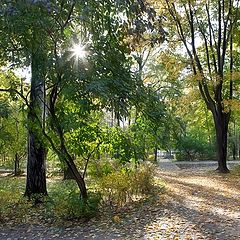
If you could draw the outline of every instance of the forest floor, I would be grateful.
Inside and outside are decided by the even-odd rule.
[[[160,192],[153,198],[133,206],[126,207],[116,212],[106,213],[87,222],[67,222],[63,225],[50,225],[46,223],[37,223],[0,226],[0,239],[96,239],[100,240],[105,239],[120,239],[124,240],[137,239],[184,239],[229,240],[235,240],[240,239],[240,177],[233,174],[218,174],[212,171],[205,169],[170,169],[158,170],[156,180],[164,181],[166,186],[164,192]]]

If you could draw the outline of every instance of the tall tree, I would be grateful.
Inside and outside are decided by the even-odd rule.
[[[222,0],[216,0],[212,1],[206,0],[201,2],[188,0],[186,1],[178,0],[180,1],[164,0],[163,2],[169,15],[169,22],[168,26],[172,27],[174,22],[174,30],[178,35],[178,39],[173,35],[173,40],[180,40],[183,44],[186,50],[195,80],[197,80],[200,93],[208,109],[211,111],[215,125],[218,161],[218,171],[223,172],[229,172],[226,161],[227,155],[227,140],[228,128],[231,112],[228,101],[233,99],[233,71],[234,66],[233,43],[233,30],[237,20],[239,0],[233,0],[228,1]]]
[[[43,116],[44,86],[46,71],[47,49],[47,42],[45,28],[47,21],[47,12],[40,3],[36,2],[22,1],[3,1],[1,8],[1,22],[0,31],[6,33],[2,38],[1,47],[5,49],[5,54],[3,55],[11,65],[20,67],[25,66],[31,66],[31,81],[30,98],[28,102],[28,152],[27,173],[26,188],[25,195],[29,197],[35,194],[47,195],[46,182],[46,167],[45,160],[46,152],[38,125],[38,120],[40,120],[43,125]]]
[[[44,88],[46,71],[45,66],[46,56],[46,52],[43,48],[44,44],[40,42],[33,50],[31,57],[31,70],[32,74],[31,81],[30,97],[28,115],[28,144],[27,175],[26,188],[25,195],[29,197],[34,194],[47,194],[46,183],[46,150],[43,142],[43,138],[39,129],[39,124],[41,125],[40,127],[44,128],[44,120],[45,116],[44,112],[45,90]],[[37,114],[38,119],[35,118]],[[40,119],[40,123],[38,122]]]

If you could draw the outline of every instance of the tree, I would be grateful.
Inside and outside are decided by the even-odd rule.
[[[46,12],[38,2],[14,1],[3,1],[1,7],[1,16],[0,31],[6,33],[2,37],[1,48],[6,50],[3,51],[2,58],[7,60],[12,66],[25,67],[31,65],[31,77],[30,98],[25,101],[28,107],[28,152],[27,173],[26,188],[25,195],[29,197],[35,194],[47,195],[46,182],[46,163],[45,165],[46,150],[39,129],[37,117],[43,125],[44,112],[43,108],[44,94],[44,87],[46,71],[47,49],[47,41],[44,27],[48,19],[46,17]],[[10,92],[18,91],[14,85],[9,88]],[[22,96],[24,95],[20,92],[17,92]],[[41,21],[37,20],[41,18]]]
[[[12,94],[2,93],[0,99],[0,126],[1,131],[0,135],[0,139],[1,153],[4,153],[4,155],[9,157],[10,159],[9,163],[14,164],[14,175],[18,175],[21,173],[20,164],[21,159],[25,158],[26,154],[26,130],[24,124],[26,121],[26,113],[22,99],[19,99],[13,92]],[[28,87],[22,81],[19,87],[19,80],[12,71],[6,71],[2,70],[0,73],[0,84],[1,88],[7,88],[13,84],[16,84],[22,92]]]
[[[233,74],[234,68],[233,41],[233,31],[235,27],[238,14],[238,8],[239,0],[227,1],[223,0],[198,2],[198,1],[174,1],[165,0],[164,3],[169,14],[170,14],[169,21],[174,22],[174,31],[177,32],[179,40],[182,42],[186,50],[193,73],[193,78],[197,81],[200,93],[207,107],[211,112],[213,117],[216,135],[218,162],[218,171],[225,173],[229,171],[226,164],[227,150],[227,140],[228,128],[231,112],[231,110],[226,102],[233,99],[233,82],[234,78]],[[177,40],[176,36],[172,35],[174,39]]]

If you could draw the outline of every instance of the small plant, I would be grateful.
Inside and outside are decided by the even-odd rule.
[[[95,179],[101,178],[108,175],[109,174],[115,171],[119,166],[116,165],[116,162],[114,165],[114,161],[106,160],[102,160],[101,162],[97,161],[90,164],[89,167],[88,171],[89,175]]]
[[[155,174],[154,168],[152,164],[147,164],[147,163],[145,164],[141,164],[136,170],[133,175],[131,179],[131,184],[132,192],[136,194],[136,195],[143,194],[149,194],[151,191],[153,187],[154,172]]]
[[[0,178],[0,203],[1,201],[0,208],[0,221],[4,221],[5,218],[11,219],[12,218],[16,218],[20,215],[23,219],[24,218],[26,211],[26,204],[27,204],[24,198],[23,199],[24,185],[24,180],[21,178],[7,177],[3,177],[5,178]]]

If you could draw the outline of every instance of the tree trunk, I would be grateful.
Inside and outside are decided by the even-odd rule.
[[[63,175],[63,180],[75,179],[73,174],[70,168],[66,166],[65,166],[63,170],[64,176]]]
[[[31,69],[32,73],[30,95],[30,100],[28,116],[28,143],[27,174],[26,187],[25,196],[30,197],[35,194],[47,195],[46,182],[46,168],[45,159],[46,153],[44,145],[42,140],[41,129],[43,126],[43,118],[46,116],[43,116],[44,94],[44,89],[43,89],[45,77],[45,56],[43,50],[39,48],[32,54],[32,58]]]
[[[157,162],[158,158],[158,151],[157,147],[155,147],[154,152],[154,161]]]
[[[20,167],[20,163],[18,153],[15,153],[14,169],[14,176],[19,176],[21,172]]]
[[[232,149],[233,160],[236,160],[236,144],[234,140],[233,144]]]
[[[226,113],[222,111],[222,109],[219,111],[214,111],[213,114],[214,121],[216,134],[217,154],[218,160],[218,166],[217,171],[221,172],[222,173],[228,173],[229,171],[228,167],[227,166],[227,142],[228,126],[230,113]]]
[[[45,155],[45,149],[41,142],[38,139],[32,132],[29,132],[28,143],[28,152],[27,173],[27,181],[25,195],[26,196],[30,197],[35,194],[47,195],[46,180],[46,176]]]
[[[70,154],[69,154],[64,146],[62,150],[64,157],[66,157],[65,161],[70,171],[71,171],[74,178],[77,183],[78,187],[79,187],[82,198],[86,201],[88,196],[87,195],[87,191],[85,182],[83,178],[79,172],[75,164],[73,159]]]
[[[82,199],[86,202],[88,195],[87,197],[87,192],[86,185],[84,179],[79,172],[74,162],[74,158],[70,155],[66,147],[65,142],[63,130],[61,124],[60,124],[56,115],[55,109],[55,105],[57,98],[57,93],[58,89],[57,86],[54,86],[49,96],[49,113],[51,117],[50,120],[50,126],[54,132],[58,135],[60,141],[60,145],[59,148],[55,145],[51,138],[45,133],[45,135],[49,141],[53,149],[58,155],[60,159],[64,162],[72,173],[73,176],[75,180],[76,181],[80,191]]]

